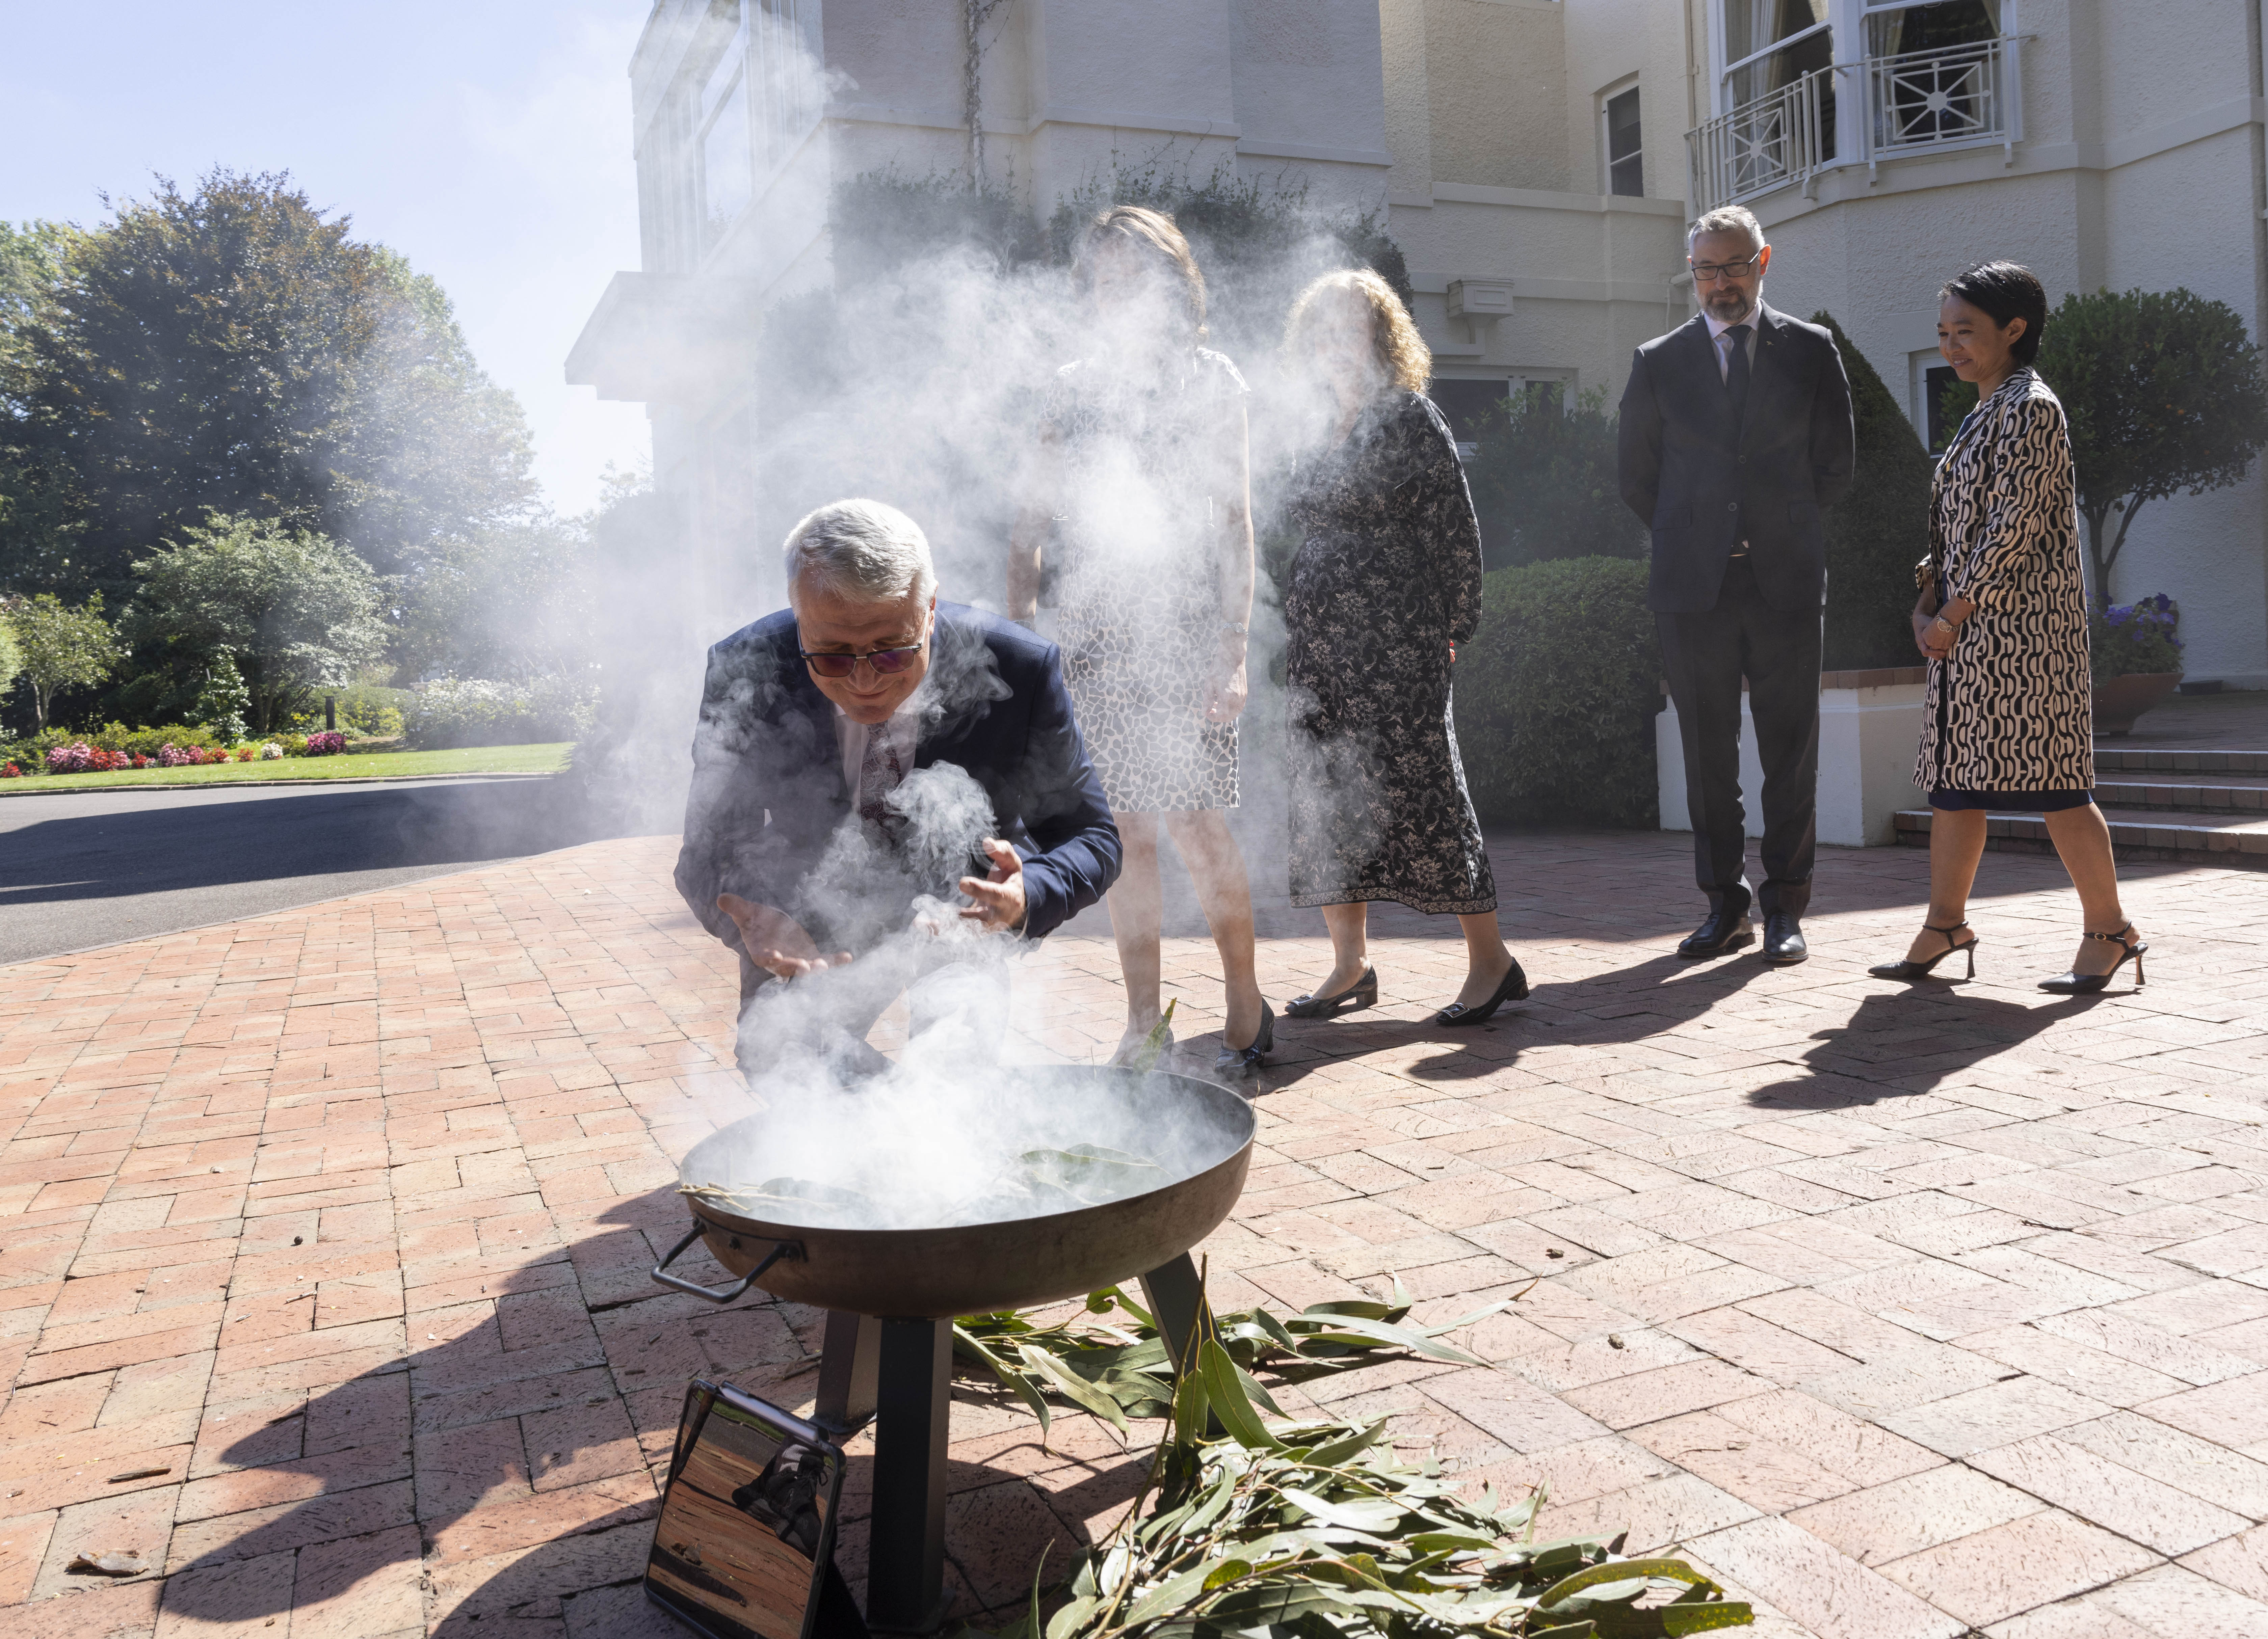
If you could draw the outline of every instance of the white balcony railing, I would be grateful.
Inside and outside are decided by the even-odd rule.
[[[1998,38],[1970,46],[1867,60],[1859,66],[1866,81],[1868,163],[1921,149],[1998,143],[2011,150],[2020,132],[2020,98],[2014,40]]]
[[[1808,73],[1786,85],[1708,121],[1687,135],[1696,212],[1760,195],[1808,178],[1832,156],[1834,68]]]
[[[1693,197],[1697,213],[1800,183],[1808,191],[1817,171],[1845,161],[1837,151],[1837,88],[1844,76],[1857,77],[1864,99],[1856,123],[1859,152],[1850,157],[1874,170],[1885,158],[1973,145],[2002,144],[2012,163],[2014,145],[2021,137],[2021,85],[2016,37],[2001,37],[1970,45],[1866,60],[1824,68],[1701,125],[1687,135]]]

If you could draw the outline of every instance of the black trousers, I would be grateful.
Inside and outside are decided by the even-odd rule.
[[[1761,862],[1764,880],[1753,898],[1766,915],[1778,911],[1800,915],[1808,907],[1815,849],[1820,673],[1822,636],[1822,611],[1784,612],[1772,608],[1760,595],[1746,557],[1732,558],[1715,606],[1703,613],[1656,615],[1665,670],[1680,724],[1689,816],[1694,836],[1697,882],[1713,908],[1728,906],[1745,913],[1753,897],[1744,872],[1745,816],[1740,792],[1739,742],[1744,677],[1763,772]]]

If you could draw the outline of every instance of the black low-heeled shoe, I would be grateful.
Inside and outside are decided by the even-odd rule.
[[[1374,968],[1366,967],[1360,978],[1346,989],[1330,996],[1302,995],[1286,1004],[1285,1017],[1298,1018],[1327,1018],[1376,1005],[1380,986]]]
[[[1485,1003],[1471,1007],[1454,1002],[1433,1016],[1432,1025],[1448,1027],[1469,1027],[1485,1023],[1507,1002],[1525,1000],[1530,991],[1523,971],[1516,959],[1494,993]]]
[[[1948,927],[1925,924],[1925,930],[1939,933],[1948,940],[1947,948],[1925,960],[1904,959],[1893,963],[1873,966],[1868,970],[1870,975],[1895,980],[1915,981],[1929,976],[1936,966],[1948,957],[1958,952],[1968,952],[1966,978],[1973,980],[1975,974],[1975,951],[1981,941],[1974,934],[1969,941],[1956,941],[1951,936],[1969,925],[1965,921]]]
[[[1265,1064],[1268,1055],[1272,1052],[1274,1015],[1263,997],[1262,1018],[1258,1032],[1250,1046],[1241,1048],[1223,1047],[1217,1055],[1214,1067],[1216,1076],[1231,1082],[1248,1080]]]
[[[2149,947],[2146,943],[2127,937],[2133,932],[2131,922],[2116,933],[2086,932],[2086,938],[2120,944],[2122,952],[2111,969],[2099,974],[2084,974],[2073,970],[2054,979],[2039,981],[2039,989],[2058,994],[2093,994],[2101,992],[2131,957],[2137,968],[2135,986],[2139,990],[2146,983],[2142,958]]]

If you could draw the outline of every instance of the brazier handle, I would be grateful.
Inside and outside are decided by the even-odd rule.
[[[805,1255],[802,1242],[792,1240],[775,1241],[773,1248],[747,1275],[726,1288],[711,1288],[666,1272],[667,1267],[701,1238],[708,1226],[697,1220],[691,1230],[651,1271],[651,1277],[661,1285],[721,1305],[729,1304],[742,1296],[774,1263],[783,1260],[801,1260]]]

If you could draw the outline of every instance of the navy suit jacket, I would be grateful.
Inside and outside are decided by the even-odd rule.
[[[939,602],[924,694],[932,705],[917,739],[917,770],[954,766],[975,780],[991,812],[970,818],[967,785],[947,777],[927,786],[935,833],[952,835],[952,846],[924,857],[874,858],[843,770],[836,708],[817,688],[804,661],[792,610],[762,619],[711,648],[694,752],[695,766],[675,883],[702,925],[738,951],[738,929],[715,905],[724,891],[786,911],[825,949],[859,949],[906,923],[914,893],[949,894],[959,876],[984,872],[968,849],[984,833],[1012,842],[1024,858],[1025,937],[1038,939],[1102,896],[1121,869],[1121,842],[1072,712],[1057,648],[1017,625],[967,606]]]
[[[1618,478],[1622,496],[1652,531],[1648,606],[1657,613],[1699,613],[1715,606],[1733,546],[1746,538],[1756,586],[1771,608],[1789,613],[1820,609],[1826,596],[1822,509],[1843,498],[1854,473],[1854,429],[1851,390],[1830,333],[1759,304],[1749,391],[1744,416],[1735,421],[1706,323],[1701,316],[1638,349],[1619,411]]]

